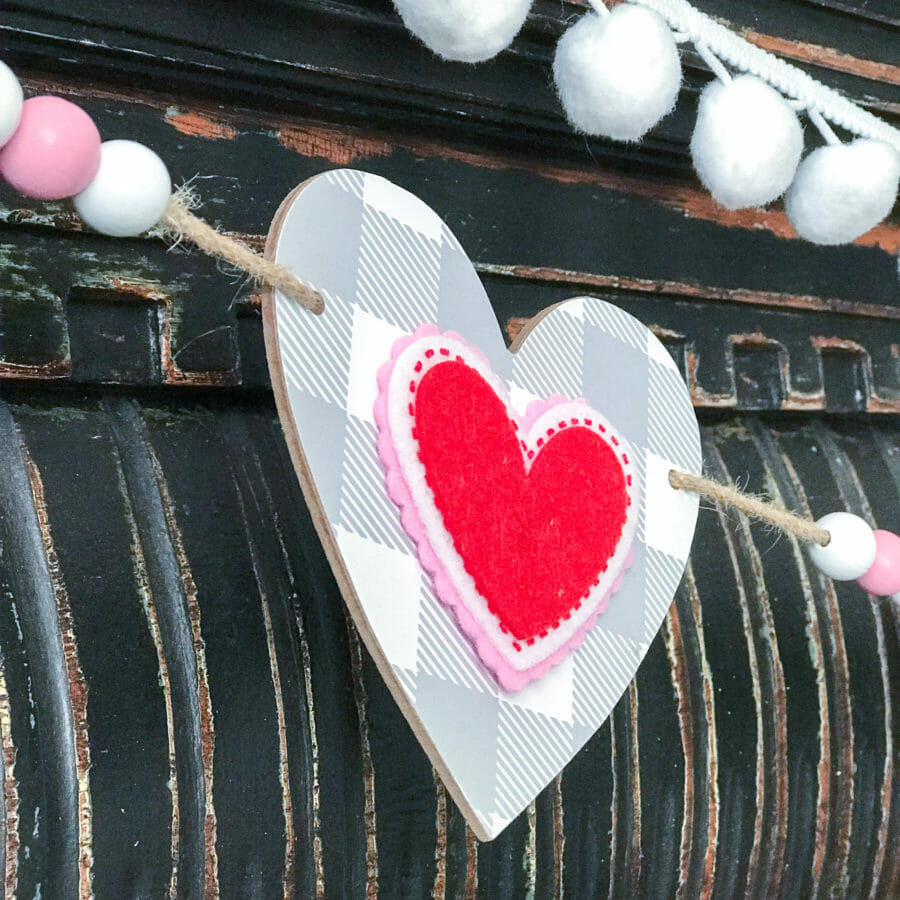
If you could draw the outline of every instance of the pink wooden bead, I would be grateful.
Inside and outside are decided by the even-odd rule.
[[[61,199],[73,196],[81,191],[91,182],[99,169],[101,140],[98,130],[89,116],[75,104],[59,97],[43,96],[29,99],[23,104],[21,120],[15,134],[0,151],[0,174],[17,190],[24,195],[45,200]]]
[[[870,593],[881,596],[893,595],[900,592],[900,536],[888,531],[875,529],[874,533],[877,547],[875,561],[869,570],[857,580],[858,584]]]

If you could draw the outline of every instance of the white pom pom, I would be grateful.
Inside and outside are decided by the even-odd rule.
[[[85,223],[99,232],[116,237],[137,236],[159,223],[171,195],[171,182],[167,168],[158,155],[142,144],[127,140],[113,140],[101,144],[101,160],[98,173],[88,187],[73,199],[76,210]]]
[[[894,204],[900,177],[900,155],[888,144],[870,139],[859,139],[848,145],[826,145],[815,150],[800,163],[794,180],[785,197],[785,209],[790,222],[801,237],[818,244],[833,245],[851,242],[883,220],[890,212]]]
[[[0,61],[0,148],[12,137],[19,125],[23,104],[23,92],[20,84],[12,70],[4,63]]]
[[[616,6],[608,16],[588,14],[562,36],[557,47],[553,67],[557,90],[569,121],[576,128],[586,133],[630,141],[638,140],[674,107],[681,81],[681,69],[678,51],[671,31],[661,16],[647,8],[626,4]]]
[[[875,559],[877,548],[875,534],[865,521],[855,515],[845,512],[835,512],[824,516],[815,523],[831,533],[831,541],[825,546],[814,544],[810,545],[810,555],[815,565],[825,574],[838,581],[848,581],[857,579],[869,571]]]
[[[479,62],[493,57],[510,44],[524,23],[532,0],[394,0],[394,4],[408,29],[426,44],[430,50],[447,60],[470,62]]]
[[[710,83],[702,92],[691,147],[693,163],[701,181],[718,203],[730,209],[765,205],[780,196],[791,184],[803,147],[803,132],[797,116],[782,96],[773,88],[756,77],[743,75],[726,84],[718,80]]]

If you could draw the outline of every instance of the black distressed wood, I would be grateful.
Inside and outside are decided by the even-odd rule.
[[[900,634],[897,607],[821,578],[797,543],[725,511],[702,510],[692,559],[665,624],[612,717],[532,806],[497,841],[479,846],[446,794],[358,641],[303,504],[269,394],[256,289],[198,255],[148,239],[118,241],[86,233],[64,203],[40,205],[0,187],[0,729],[5,775],[0,833],[7,895],[54,897],[497,897],[896,896],[900,889],[900,800],[897,795]],[[64,91],[91,112],[106,137],[134,137],[158,149],[179,181],[199,174],[207,218],[258,243],[283,195],[302,179],[339,164],[367,168],[413,190],[443,216],[476,262],[505,333],[550,304],[582,292],[610,298],[656,329],[692,386],[709,472],[814,516],[844,508],[900,532],[900,308],[896,214],[875,238],[847,248],[817,248],[792,238],[777,207],[767,215],[734,220],[706,201],[689,168],[687,148],[696,95],[710,75],[690,53],[679,110],[637,148],[572,135],[554,99],[547,68],[555,39],[585,5],[539,0],[513,49],[481,67],[438,62],[404,31],[387,0],[215,2],[116,5],[87,0],[18,0],[0,10],[2,52],[34,91]],[[701,0],[700,7],[773,40],[809,71],[897,123],[897,11],[884,0]]]

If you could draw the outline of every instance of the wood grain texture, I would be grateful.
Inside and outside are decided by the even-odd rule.
[[[4,768],[3,867],[7,896],[76,897],[86,887],[98,897],[527,897],[897,896],[900,891],[900,798],[897,793],[900,623],[897,607],[820,578],[802,546],[732,514],[702,510],[692,559],[664,627],[614,715],[531,807],[496,842],[480,845],[440,783],[352,630],[302,500],[271,401],[256,288],[195,254],[143,239],[118,241],[87,233],[66,205],[27,202],[0,185],[0,741]],[[563,121],[546,69],[557,37],[584,5],[539,0],[512,51],[479,68],[441,64],[405,33],[388,0],[267,0],[254,6],[206,0],[119,7],[94,0],[14,0],[0,16],[4,55],[34,92],[59,91],[85,105],[106,137],[134,137],[159,150],[178,181],[198,175],[207,218],[260,246],[276,206],[298,182],[327,168],[350,164],[386,176],[419,195],[447,221],[479,268],[502,328],[510,337],[544,307],[581,292],[609,298],[654,327],[691,385],[710,471],[813,516],[844,508],[900,532],[900,356],[897,215],[853,247],[820,249],[795,239],[779,208],[735,215],[714,207],[690,173],[687,149],[696,98],[710,73],[689,53],[679,109],[638,148],[574,136]],[[897,124],[897,16],[892,0],[697,0],[700,5]]]

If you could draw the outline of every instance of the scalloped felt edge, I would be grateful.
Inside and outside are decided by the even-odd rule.
[[[455,332],[441,332],[435,325],[421,325],[413,334],[399,338],[393,345],[390,359],[380,367],[377,375],[378,393],[374,409],[375,422],[378,430],[377,453],[385,471],[385,481],[389,498],[399,507],[401,526],[414,543],[421,566],[430,577],[439,601],[451,611],[459,628],[472,644],[480,660],[505,691],[519,691],[531,682],[542,677],[582,643],[586,634],[596,623],[597,617],[607,609],[611,597],[621,587],[625,571],[632,563],[640,494],[637,472],[630,465],[626,468],[632,479],[628,494],[633,499],[617,549],[605,577],[608,588],[591,591],[584,606],[590,611],[571,636],[560,646],[528,667],[517,668],[509,663],[461,596],[432,543],[398,455],[390,424],[389,401],[391,377],[401,355],[412,345],[430,337],[441,337],[464,345],[470,358],[479,361],[490,371],[490,363],[484,355]],[[494,375],[493,386],[503,401],[510,415],[527,435],[542,415],[562,405],[575,402],[559,394],[530,402],[524,416],[519,416],[512,407],[505,389]],[[618,432],[610,426],[624,450],[628,445]]]

